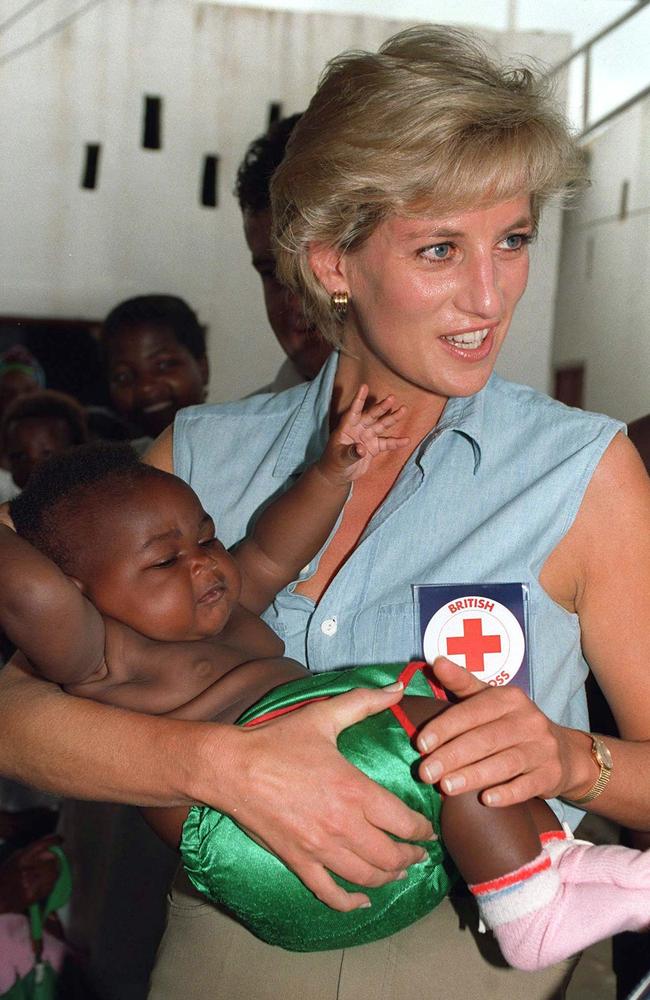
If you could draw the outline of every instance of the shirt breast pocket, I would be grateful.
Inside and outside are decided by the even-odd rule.
[[[422,658],[422,647],[419,631],[416,607],[414,601],[404,603],[384,605],[380,607],[377,613],[371,652],[371,662],[376,664],[403,662]]]

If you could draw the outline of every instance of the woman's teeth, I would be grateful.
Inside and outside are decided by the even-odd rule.
[[[483,343],[489,333],[489,329],[485,329],[457,335],[452,335],[443,337],[446,341],[456,346],[462,347],[466,349],[476,349]]]

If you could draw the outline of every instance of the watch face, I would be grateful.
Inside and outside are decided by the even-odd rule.
[[[594,749],[595,755],[598,763],[607,768],[611,769],[613,765],[613,762],[611,754],[607,746],[602,740],[595,738]]]

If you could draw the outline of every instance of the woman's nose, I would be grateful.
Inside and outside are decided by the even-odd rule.
[[[466,261],[456,296],[456,304],[459,309],[468,314],[476,316],[486,320],[495,321],[499,319],[502,301],[496,263],[491,256],[478,255]]]

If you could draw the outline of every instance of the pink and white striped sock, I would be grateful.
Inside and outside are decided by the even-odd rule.
[[[625,930],[642,930],[650,927],[650,852],[641,852],[618,846],[597,846],[567,839],[562,834],[542,835],[543,850],[536,859],[514,872],[495,880],[469,887],[477,899],[481,917],[494,934],[507,961],[516,968],[531,971],[554,964],[582,950],[595,942]]]

